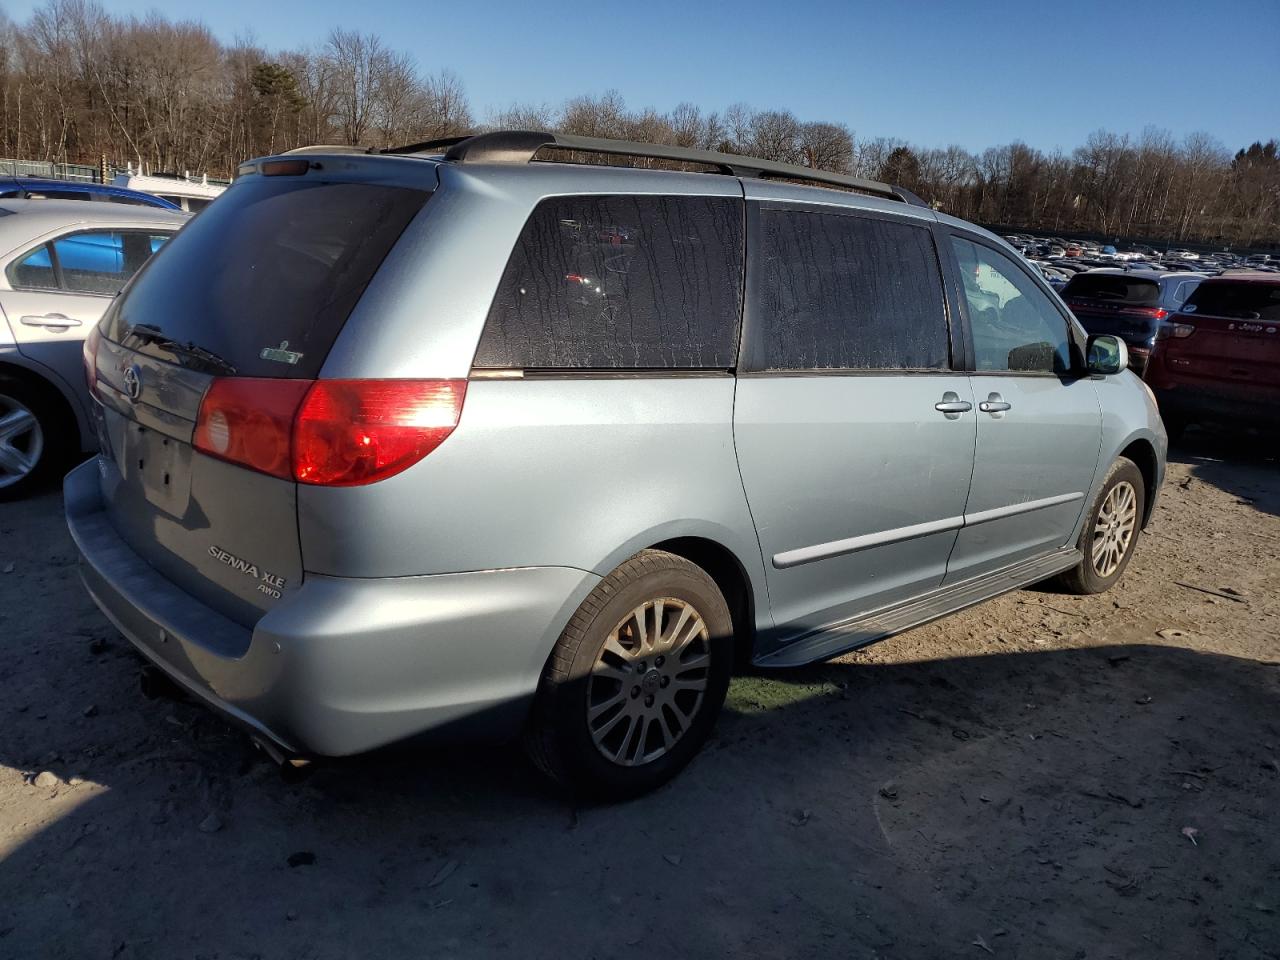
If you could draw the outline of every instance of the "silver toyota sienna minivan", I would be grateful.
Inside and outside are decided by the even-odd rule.
[[[616,799],[649,790],[683,767],[712,732],[734,666],[788,667],[821,660],[1053,575],[1074,592],[1105,591],[1124,573],[1164,477],[1166,438],[1154,403],[1115,337],[1088,337],[1033,268],[996,237],[884,184],[726,154],[511,130],[375,153],[318,147],[244,164],[231,188],[160,250],[111,306],[84,349],[102,453],[67,476],[64,498],[87,589],[109,619],[175,684],[240,724],[277,759],[351,755],[423,734],[523,737],[537,765],[575,790]]]

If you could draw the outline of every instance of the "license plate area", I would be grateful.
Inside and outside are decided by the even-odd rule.
[[[122,452],[118,459],[118,465],[123,478],[139,488],[149,503],[174,517],[182,517],[186,513],[190,497],[191,466],[192,448],[187,444],[136,422],[128,422],[124,431]]]

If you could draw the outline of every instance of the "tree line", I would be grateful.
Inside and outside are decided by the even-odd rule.
[[[200,21],[169,19],[156,12],[142,18],[112,16],[92,0],[50,0],[22,24],[0,19],[0,154],[23,159],[140,165],[154,171],[229,174],[246,158],[324,142],[385,147],[495,128],[543,129],[743,153],[900,184],[941,210],[966,219],[1061,234],[1076,232],[1241,246],[1280,244],[1280,151],[1274,137],[1231,151],[1205,132],[1179,139],[1153,126],[1136,135],[1097,131],[1072,152],[1045,152],[1018,141],[975,153],[957,146],[921,147],[891,137],[860,137],[840,122],[802,121],[790,110],[756,110],[742,103],[712,112],[687,102],[668,112],[630,109],[616,92],[575,98],[559,105],[517,104],[479,119],[473,115],[461,79],[447,71],[430,73],[373,34],[335,28],[319,48],[270,52],[247,40],[223,45]]]

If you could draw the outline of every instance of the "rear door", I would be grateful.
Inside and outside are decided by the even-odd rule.
[[[948,248],[953,260],[958,308],[970,333],[972,363],[971,380],[976,409],[977,442],[971,486],[964,512],[966,519],[947,567],[947,583],[963,580],[1067,545],[1090,491],[1101,444],[1101,411],[1092,380],[1078,375],[1073,358],[1069,319],[1026,269],[996,246],[977,235],[948,229]]]
[[[261,378],[298,384],[295,407],[381,262],[429,197],[429,190],[333,178],[307,165],[302,176],[243,176],[220,203],[190,223],[151,261],[103,318],[96,367],[102,441],[101,484],[108,517],[125,543],[179,586],[225,616],[248,626],[302,580],[294,481],[255,471],[193,449],[192,439],[203,396],[216,378]],[[288,462],[288,434],[269,429],[274,422],[290,423],[293,409],[240,411],[241,436],[224,422],[210,425],[210,436],[220,433],[226,450],[252,446],[262,455],[276,454]]]
[[[964,510],[975,443],[975,415],[968,376],[953,366],[947,307],[929,220],[850,208],[765,201],[770,187],[748,182],[748,235],[748,296],[734,416],[736,452],[765,563],[771,609],[782,634],[799,635],[936,588],[942,581]]]
[[[4,273],[10,289],[0,290],[0,301],[21,353],[56,371],[69,385],[82,383],[82,340],[99,320],[115,295],[142,265],[169,238],[175,227],[149,229],[131,228],[125,229],[101,228],[73,230],[22,251],[8,262]]]

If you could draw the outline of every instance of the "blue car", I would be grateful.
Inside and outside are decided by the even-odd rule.
[[[0,177],[0,198],[86,200],[141,205],[170,210],[180,210],[176,204],[148,193],[105,184],[22,177]]]

